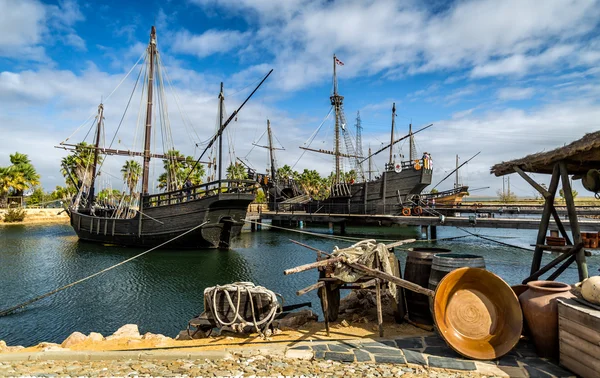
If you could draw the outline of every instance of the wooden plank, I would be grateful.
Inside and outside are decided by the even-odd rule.
[[[561,353],[560,360],[560,364],[570,370],[574,373],[584,378],[596,378],[600,377],[597,372],[592,369],[585,366],[579,361],[577,360],[577,356],[572,356],[565,353]]]
[[[593,330],[600,330],[600,311],[585,306],[572,299],[558,299],[558,310],[559,316],[580,324]]]
[[[376,281],[376,295],[377,315],[378,323],[379,337],[384,337],[383,320],[382,310],[381,293],[381,282],[378,278]]]
[[[578,244],[577,246],[573,246],[568,252],[562,254],[553,260],[545,266],[525,279],[524,278],[523,283],[527,283],[527,282],[535,280],[555,266],[564,260],[568,259],[572,255],[582,248],[583,244]]]
[[[513,168],[515,172],[516,172],[526,181],[538,191],[544,198],[548,198],[551,194],[549,192],[536,182],[517,166],[514,166]]]
[[[560,348],[560,354],[569,356],[574,359],[575,359],[582,365],[598,372],[600,372],[600,361],[595,357],[590,355],[579,349],[577,345],[572,345],[572,344],[561,339]]]
[[[318,289],[325,286],[325,283],[322,281],[320,281],[303,289],[297,291],[296,294],[299,296],[303,295],[307,293],[316,289]]]
[[[554,272],[549,276],[548,276],[547,280],[552,281],[559,277],[575,260],[576,262],[576,255],[571,255],[561,266],[557,268],[555,272]]]
[[[581,338],[595,345],[600,346],[600,332],[598,331],[591,330],[585,326],[564,317],[560,316],[558,318],[558,325],[559,329]]]
[[[591,343],[584,339],[570,333],[564,330],[559,330],[559,339],[561,342],[565,342],[571,345],[585,353],[593,357],[593,359],[600,363],[600,346]]]
[[[341,262],[345,260],[345,257],[339,256],[340,257],[335,257],[319,261],[312,263],[306,264],[285,270],[284,271],[284,275],[288,275],[312,269],[329,265],[333,264],[337,262]]]
[[[424,288],[419,285],[388,274],[384,272],[367,267],[362,264],[354,263],[352,264],[347,264],[353,269],[364,272],[371,276],[395,283],[397,285],[409,290],[432,297],[434,296],[434,291]]]

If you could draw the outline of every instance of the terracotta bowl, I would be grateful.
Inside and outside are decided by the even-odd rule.
[[[468,358],[486,360],[499,358],[510,351],[518,343],[522,330],[523,318],[518,298],[508,284],[496,275],[484,269],[464,267],[448,273],[441,281],[437,287],[435,294],[433,311],[434,319],[440,334],[450,347],[460,354]]]

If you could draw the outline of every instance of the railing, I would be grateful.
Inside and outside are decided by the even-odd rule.
[[[215,181],[173,191],[143,197],[144,207],[164,206],[187,201],[191,201],[224,193],[233,194],[253,193],[256,189],[255,181],[249,180],[223,180],[219,181]]]
[[[367,214],[394,215],[401,215],[403,206],[399,204],[388,204],[384,205],[370,204],[360,204],[356,203],[346,204],[340,204],[324,203],[320,201],[313,201],[304,204],[284,203],[271,203],[269,208],[274,208],[275,213],[296,213],[319,214],[356,214],[354,215]],[[406,207],[412,207],[412,204],[407,204]]]

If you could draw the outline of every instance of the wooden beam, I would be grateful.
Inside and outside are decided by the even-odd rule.
[[[552,215],[559,230],[562,235],[565,239],[566,240],[566,244],[571,245],[573,244],[562,223],[555,207],[552,207],[551,210],[552,211]]]
[[[356,263],[351,263],[353,264],[348,264],[351,268],[366,273],[370,276],[378,278],[394,283],[399,286],[412,291],[432,297],[434,296],[434,291],[429,289],[424,288],[419,285],[405,280],[375,269],[370,268],[362,264]]]
[[[545,199],[545,203],[538,231],[536,243],[537,245],[541,245],[545,244],[545,239],[551,215],[551,210],[554,206],[554,199],[558,186],[560,175],[560,170],[557,163],[554,167],[550,184],[549,191],[550,196]],[[531,275],[538,271],[540,268],[542,258],[543,250],[542,248],[536,246],[532,260],[532,263],[530,273]]]
[[[341,262],[345,260],[346,257],[340,256],[338,257],[334,257],[326,259],[312,263],[306,264],[285,270],[284,271],[284,275],[287,275],[304,271],[333,264],[337,262]]]
[[[545,266],[536,272],[532,274],[524,280],[523,279],[523,284],[538,279],[542,275],[561,262],[567,259],[575,253],[576,253],[582,248],[583,244],[582,243],[572,247],[567,253],[562,254],[553,260]]]
[[[549,192],[536,182],[517,166],[514,166],[513,169],[526,181],[538,191],[544,198],[548,198],[551,194]]]
[[[550,275],[547,279],[547,280],[552,281],[559,277],[572,263],[576,261],[576,255],[574,254],[569,257],[561,266],[557,268],[557,270]]]
[[[325,286],[325,282],[321,281],[318,282],[303,289],[299,290],[296,292],[297,296],[300,296],[305,294],[316,289],[318,289],[324,286]]]
[[[567,211],[571,228],[571,232],[573,236],[573,242],[578,244],[583,242],[582,240],[575,206],[570,184],[568,170],[567,172],[566,162],[562,161],[559,164],[565,201],[566,203]],[[586,259],[583,249],[580,249],[577,254],[576,259],[578,268],[579,278],[580,282],[584,279],[588,278],[588,273]]]

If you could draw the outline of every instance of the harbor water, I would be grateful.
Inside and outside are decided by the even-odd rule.
[[[289,242],[294,239],[329,252],[337,245],[341,248],[349,246],[350,242],[297,233],[293,231],[264,231],[253,233],[244,233],[234,243],[232,250],[205,250],[191,251],[157,250],[84,282],[35,303],[8,316],[0,317],[0,339],[11,345],[31,346],[43,341],[60,343],[74,331],[88,334],[93,331],[109,336],[122,325],[130,323],[138,324],[141,332],[161,333],[174,338],[186,326],[188,321],[203,311],[203,292],[206,287],[240,281],[251,281],[283,295],[287,304],[312,301],[314,311],[321,315],[318,298],[315,291],[298,298],[294,292],[316,282],[317,274],[314,270],[284,277],[282,270],[315,261],[315,252]],[[136,255],[145,250],[100,245],[78,241],[69,225],[19,226],[0,227],[0,311],[90,275]],[[483,255],[488,270],[494,272],[510,284],[520,283],[529,273],[532,252],[505,246],[473,236],[433,243],[419,242],[411,246],[432,246],[450,249],[455,252]],[[471,232],[528,249],[535,240],[537,230],[504,230],[469,228]],[[373,229],[347,228],[349,235],[359,238],[365,235],[380,240],[395,240],[420,237],[417,228],[378,227]],[[438,239],[467,235],[460,229],[438,226]],[[579,279],[574,263],[558,280],[572,284]],[[590,275],[598,274],[600,256],[587,257]],[[396,254],[404,267],[406,252],[397,248]],[[327,234],[327,228],[304,228],[303,230]],[[555,255],[545,253],[544,262],[550,261]]]

